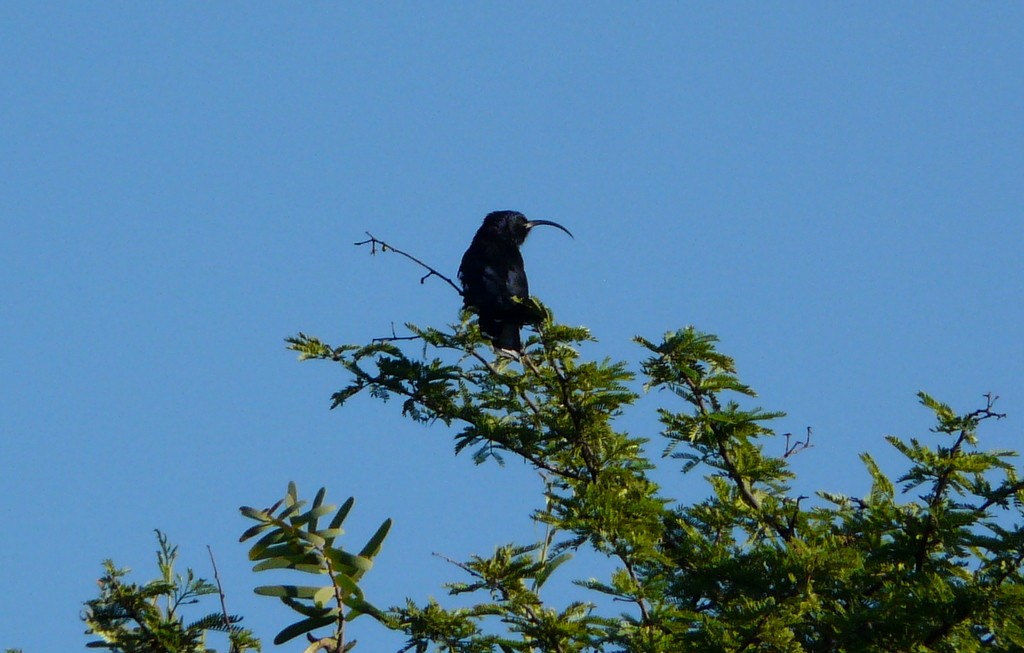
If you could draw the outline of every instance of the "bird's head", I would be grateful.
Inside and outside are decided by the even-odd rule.
[[[477,235],[487,234],[487,237],[496,238],[513,243],[516,247],[521,246],[529,234],[533,227],[543,225],[556,227],[573,237],[570,231],[558,223],[546,220],[528,220],[521,212],[505,210],[507,211],[497,211],[490,213],[486,216]]]

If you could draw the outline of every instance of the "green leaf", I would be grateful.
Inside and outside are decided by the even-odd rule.
[[[290,597],[283,596],[278,597],[283,604],[306,617],[313,618],[318,618],[327,615],[333,608],[322,606],[317,606],[311,603],[304,603],[300,600],[294,599]]]
[[[312,617],[302,620],[291,625],[280,631],[274,639],[274,644],[279,645],[283,644],[298,636],[319,628],[331,625],[336,622],[337,611],[333,614],[321,617]]]
[[[280,547],[277,549],[271,549],[274,545],[278,545],[287,540],[287,535],[280,529],[276,529],[266,534],[251,547],[248,555],[250,560],[256,560],[261,559],[270,555],[279,555]],[[272,552],[267,555],[268,550]]]
[[[936,400],[925,392],[919,392],[918,396],[922,404],[932,410],[941,422],[950,422],[956,419],[956,412],[948,405]]]
[[[324,539],[329,544],[335,539],[343,535],[345,531],[340,528],[335,528],[331,529],[324,529],[316,531],[316,534]]]
[[[363,614],[368,614],[379,618],[381,613],[377,608],[366,601],[360,598],[349,597],[344,600],[344,604],[351,609],[346,615],[344,620],[348,622]]]
[[[267,511],[246,506],[241,506],[239,509],[242,514],[247,517],[256,520],[263,521],[269,518],[269,515]]]
[[[549,559],[544,563],[543,567],[535,574],[536,587],[541,588],[553,572],[560,566],[567,561],[572,558],[572,554],[566,552]]]
[[[336,514],[332,519],[329,525],[328,529],[336,529],[340,528],[354,504],[354,497],[351,497],[346,500],[338,510]]]
[[[261,523],[263,524],[258,524],[246,530],[239,539],[241,543],[251,538],[274,525],[270,523]]]
[[[274,557],[262,561],[253,566],[253,571],[257,572],[275,569],[294,569],[302,571],[310,570],[313,573],[322,573],[322,569],[319,565],[302,563],[298,563],[283,557]]]
[[[381,525],[360,552],[360,556],[371,559],[379,553],[383,542],[389,532],[392,525],[392,521],[389,517]]]
[[[311,555],[315,560],[315,554],[312,548],[299,541],[291,540],[268,545],[260,549],[254,546],[249,553],[250,560],[256,560],[274,558],[282,558],[292,560],[303,560]]]
[[[357,578],[356,572],[364,573],[373,567],[372,561],[362,556],[354,555],[339,549],[333,548],[329,548],[325,550],[327,556],[336,567],[341,567],[343,572],[347,572],[351,571],[350,575]]]
[[[327,637],[324,638],[314,639],[302,653],[317,653],[320,651],[334,651],[337,647],[337,642],[335,638]]]
[[[253,591],[258,595],[265,596],[282,597],[286,596],[291,598],[306,599],[312,599],[324,588],[309,586],[275,585],[269,585],[267,586],[257,586]],[[326,589],[333,589],[330,585]]]
[[[327,605],[330,600],[335,596],[335,587],[332,585],[328,585],[318,589],[311,598],[317,606],[323,607]]]
[[[296,526],[308,523],[312,523],[312,528],[316,528],[316,520],[325,515],[334,511],[336,507],[329,504],[312,508],[305,513],[292,519],[291,521],[292,525]]]
[[[316,547],[323,547],[326,543],[323,537],[321,537],[315,533],[305,532],[307,531],[298,530],[294,533],[295,536],[308,542]]]
[[[354,579],[342,573],[336,573],[334,576],[334,581],[337,586],[341,588],[344,594],[349,596],[353,595],[362,598],[363,593]]]
[[[315,496],[312,504],[314,509],[320,507],[326,495],[326,487],[321,487]]]

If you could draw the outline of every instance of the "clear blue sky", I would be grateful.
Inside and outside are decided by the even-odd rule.
[[[451,273],[484,213],[505,207],[564,223],[577,238],[540,230],[524,247],[533,290],[567,323],[588,325],[600,341],[592,353],[636,362],[642,354],[628,339],[690,325],[718,334],[766,408],[788,411],[781,431],[814,428],[815,447],[793,459],[804,490],[864,491],[867,482],[856,453],[870,450],[888,470],[900,469],[884,434],[925,435],[930,416],[914,402],[919,389],[968,411],[992,390],[1011,417],[983,432],[988,445],[1021,449],[1024,204],[1024,6],[1019,3],[731,3],[514,3],[160,3],[8,2],[0,4],[0,462],[0,644],[38,653],[84,648],[81,602],[94,596],[102,558],[111,557],[146,580],[155,575],[153,527],[180,544],[184,563],[211,577],[204,545],[214,548],[232,612],[242,613],[267,643],[290,615],[274,602],[253,596],[237,506],[270,504],[293,478],[308,495],[324,484],[333,498],[358,497],[349,530],[355,547],[388,515],[396,524],[366,588],[382,606],[444,593],[440,583],[458,576],[431,552],[458,558],[540,535],[526,516],[538,504],[535,474],[514,460],[504,470],[453,457],[450,431],[404,423],[393,406],[362,399],[342,411],[328,412],[328,397],[345,379],[328,364],[297,363],[282,339],[301,330],[340,345],[387,334],[392,322],[442,325],[457,318],[458,297],[442,283],[418,284],[420,271],[398,257],[375,257],[352,245],[367,229]],[[401,641],[364,619],[354,625],[363,650],[397,650]],[[620,423],[633,433],[657,438],[649,398]],[[664,474],[665,494],[686,499],[701,497],[699,479]]]

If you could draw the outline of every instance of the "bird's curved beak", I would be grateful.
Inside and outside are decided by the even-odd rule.
[[[531,229],[536,226],[542,225],[551,226],[555,227],[563,231],[568,234],[572,238],[574,238],[573,234],[567,229],[561,225],[552,221],[544,220],[531,220],[526,222],[527,229]]]

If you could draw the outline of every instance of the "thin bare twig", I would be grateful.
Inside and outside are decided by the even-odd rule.
[[[811,448],[813,446],[810,442],[812,431],[812,427],[808,426],[806,429],[806,434],[803,440],[798,439],[791,444],[792,433],[788,433],[784,434],[786,439],[785,449],[782,457],[785,459],[805,449]]]
[[[1002,419],[1006,417],[1006,413],[997,413],[992,410],[999,397],[990,392],[984,394],[986,401],[986,407],[973,411],[967,415],[967,418],[972,419],[978,422],[988,418]]]
[[[379,337],[372,338],[371,343],[391,342],[400,341],[417,340],[421,339],[421,336],[417,335],[411,336],[401,336]]]
[[[405,257],[419,265],[429,272],[420,279],[421,285],[432,276],[436,276],[447,282],[461,297],[463,294],[462,289],[451,279],[438,271],[436,269],[404,251],[398,249],[372,235],[370,232],[364,232],[369,236],[368,240],[353,243],[357,246],[370,244],[371,248],[371,255],[376,255],[378,246],[381,252],[392,251]]]
[[[210,545],[207,545],[209,555],[213,569],[215,580],[219,594],[225,628],[230,632],[231,626],[231,621],[226,608],[226,600],[220,580],[214,556]]]
[[[379,337],[371,339],[371,343],[401,341],[421,339],[423,337],[419,335],[405,336],[397,336],[393,321],[391,324],[391,329],[392,335],[389,337]]]

